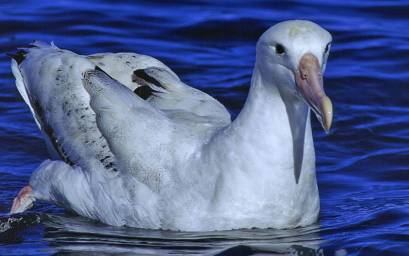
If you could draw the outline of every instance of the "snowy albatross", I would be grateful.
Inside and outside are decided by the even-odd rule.
[[[231,122],[230,115],[223,105],[210,96],[183,83],[175,73],[155,58],[133,53],[106,53],[84,56],[40,42],[36,42],[12,55],[12,68],[18,90],[29,107],[44,137],[52,159],[44,161],[32,175],[28,186],[24,187],[14,200],[11,213],[23,212],[32,206],[35,200],[49,201],[82,215],[112,225],[123,225],[142,228],[194,231],[221,230],[244,228],[287,228],[309,225],[317,220],[320,206],[315,167],[315,156],[310,121],[310,108],[315,113],[325,130],[329,130],[332,122],[332,103],[323,91],[323,75],[331,43],[331,34],[311,21],[294,20],[282,22],[268,29],[258,40],[256,48],[256,60],[249,94],[243,109],[235,120]]]

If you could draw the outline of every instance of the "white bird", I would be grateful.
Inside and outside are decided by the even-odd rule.
[[[242,228],[289,228],[308,225],[317,221],[320,206],[315,167],[315,156],[310,121],[310,108],[315,113],[325,130],[330,128],[332,120],[332,104],[324,92],[322,79],[332,39],[328,32],[316,24],[309,21],[295,20],[282,22],[268,29],[259,39],[256,48],[256,59],[249,95],[241,112],[233,122],[224,106],[210,96],[183,83],[173,71],[155,58],[132,53],[108,53],[84,56],[39,42],[34,43],[28,48],[22,48],[13,56],[12,69],[18,90],[29,107],[46,140],[48,148],[54,160],[46,160],[32,175],[28,186],[23,188],[13,202],[11,213],[22,212],[31,207],[36,199],[49,201],[87,217],[118,226],[123,225],[142,228],[194,231],[222,230]]]

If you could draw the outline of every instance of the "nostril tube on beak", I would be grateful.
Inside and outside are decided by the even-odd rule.
[[[332,105],[330,99],[326,95],[323,86],[323,76],[321,68],[318,59],[314,55],[310,53],[306,53],[301,57],[299,64],[298,72],[296,74],[296,83],[298,90],[302,95],[305,101],[311,108],[317,116],[323,126],[324,130],[328,131],[331,125],[332,121]]]

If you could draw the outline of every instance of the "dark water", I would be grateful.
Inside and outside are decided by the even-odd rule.
[[[55,42],[58,46],[85,54],[110,51],[132,51],[151,55],[162,60],[178,73],[186,82],[211,94],[224,103],[236,115],[246,98],[255,55],[255,42],[261,33],[276,22],[288,19],[311,19],[333,33],[334,41],[326,73],[326,92],[333,99],[335,110],[335,123],[331,134],[325,136],[315,119],[313,123],[318,160],[318,176],[321,199],[321,214],[318,224],[305,228],[292,230],[241,230],[221,232],[195,233],[144,230],[106,226],[77,216],[69,215],[59,208],[46,204],[40,204],[27,214],[10,218],[7,214],[14,196],[21,187],[27,184],[30,174],[47,155],[44,143],[29,112],[16,90],[9,66],[9,59],[3,54],[0,58],[0,255],[25,255],[72,254],[76,255],[131,254],[213,254],[223,251],[232,255],[246,255],[257,252],[261,253],[305,255],[409,255],[409,52],[409,3],[405,1],[262,1],[216,1],[210,4],[203,1],[135,2],[103,1],[58,1],[0,1],[0,43],[2,52],[8,52],[35,39]]]

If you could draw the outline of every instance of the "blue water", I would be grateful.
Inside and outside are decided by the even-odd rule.
[[[28,109],[15,88],[8,57],[0,54],[0,255],[47,255],[51,254],[76,255],[146,254],[205,254],[248,255],[252,252],[303,255],[409,255],[409,76],[409,1],[213,1],[173,1],[169,2],[135,1],[31,1],[0,1],[0,43],[2,52],[9,52],[36,39],[55,42],[58,46],[84,54],[99,52],[131,51],[151,55],[162,60],[180,75],[184,81],[213,95],[228,107],[232,114],[236,115],[244,103],[249,86],[255,55],[255,44],[259,35],[272,24],[287,19],[311,19],[333,33],[334,39],[325,77],[326,91],[334,103],[335,119],[331,133],[326,136],[315,119],[313,123],[317,155],[318,178],[321,200],[321,214],[318,223],[309,227],[291,230],[258,229],[200,233],[157,231],[111,227],[66,213],[60,208],[46,204],[39,204],[26,214],[12,218],[7,215],[12,200],[20,188],[27,184],[30,174],[47,156],[46,148]]]

